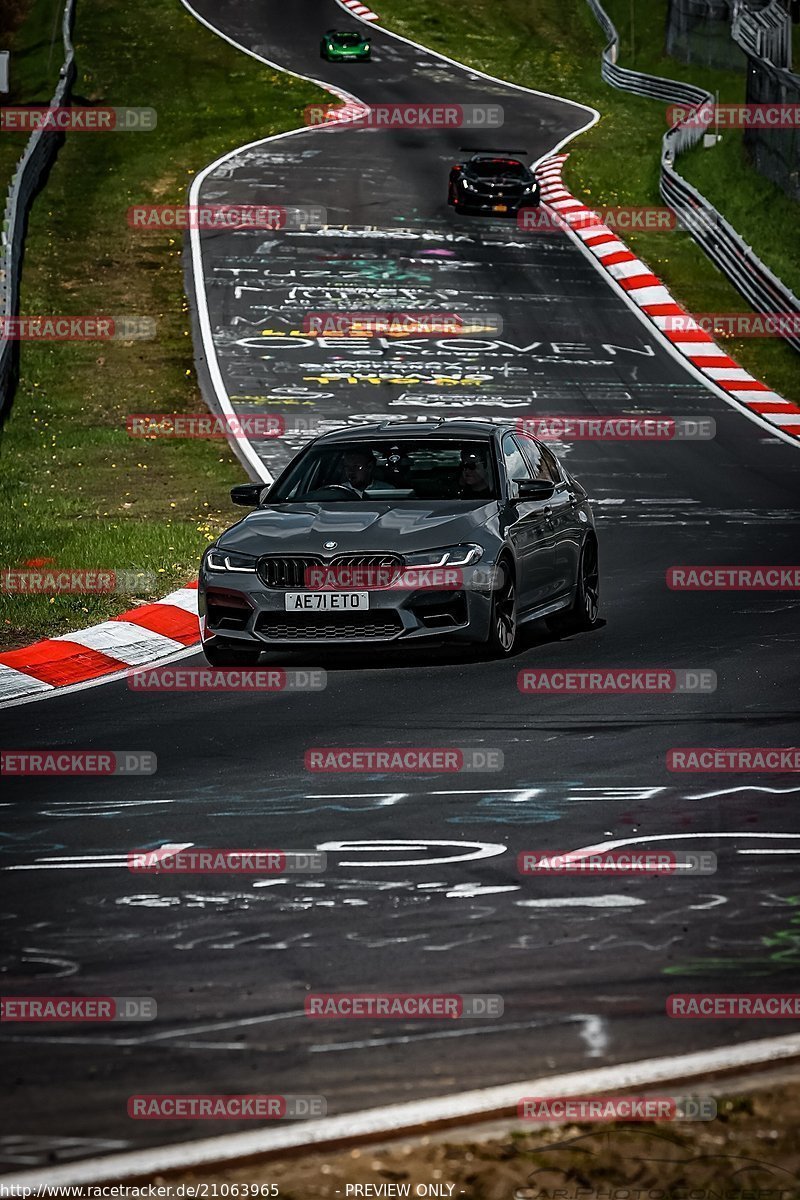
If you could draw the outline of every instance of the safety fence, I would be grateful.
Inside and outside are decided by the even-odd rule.
[[[603,79],[613,87],[681,107],[685,110],[683,119],[669,129],[662,139],[660,190],[663,199],[675,212],[680,223],[757,312],[767,313],[800,311],[800,301],[788,287],[770,271],[736,231],[700,192],[679,175],[675,167],[676,158],[700,141],[710,129],[714,114],[714,96],[697,86],[624,68],[618,65],[619,37],[616,28],[598,0],[586,0],[609,41],[602,53],[601,72]],[[788,330],[781,336],[800,352],[800,336]]]
[[[754,12],[741,0],[737,0],[732,23],[732,37],[747,56],[746,100],[748,104],[771,105],[800,105],[800,77],[792,72],[792,28],[790,15],[781,0],[774,0],[761,10]],[[744,142],[756,169],[796,200],[800,200],[800,128],[794,126],[771,128],[759,126],[745,129]]]
[[[0,316],[7,318],[17,315],[23,255],[28,213],[41,184],[57,154],[63,135],[38,127],[31,135],[17,165],[8,190],[0,235]],[[75,76],[74,51],[71,38],[74,18],[75,0],[65,0],[62,24],[64,59],[55,91],[49,105],[50,109],[69,106]],[[17,379],[19,344],[4,337],[0,328],[0,425],[7,416]]]
[[[746,63],[743,53],[731,37],[732,4],[738,0],[669,0],[666,22],[666,53],[682,63],[700,65],[718,69],[743,71]]]

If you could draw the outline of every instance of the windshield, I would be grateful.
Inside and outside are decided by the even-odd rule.
[[[485,501],[497,498],[497,477],[490,443],[486,441],[420,440],[394,438],[383,441],[370,440],[360,443],[340,443],[310,448],[273,487],[267,500],[269,504],[285,501],[368,502],[378,500],[395,502],[408,501]]]
[[[504,176],[509,176],[523,179],[526,175],[526,169],[522,163],[512,160],[505,160],[493,159],[491,160],[482,160],[472,163],[472,167],[476,174],[481,177]]]
[[[359,33],[337,33],[332,35],[333,40],[337,41],[339,44],[347,46],[360,45],[364,39]]]

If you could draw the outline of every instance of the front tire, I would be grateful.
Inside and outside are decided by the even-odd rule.
[[[504,559],[497,565],[495,578],[497,586],[493,586],[490,616],[490,627],[486,645],[491,657],[507,657],[513,654],[519,643],[519,629],[517,607],[517,599],[514,574]]]
[[[256,665],[261,653],[261,648],[248,646],[240,647],[214,639],[203,644],[202,649],[207,662],[212,666],[219,667],[244,667]]]
[[[547,619],[548,628],[557,633],[567,633],[589,631],[597,627],[599,619],[599,573],[597,541],[591,536],[584,543],[580,556],[575,597],[571,606]]]

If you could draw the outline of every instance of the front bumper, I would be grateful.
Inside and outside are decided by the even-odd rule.
[[[367,51],[349,52],[333,50],[326,50],[322,52],[328,61],[336,61],[340,62],[349,61],[369,61],[371,57],[371,51]]]
[[[377,588],[369,591],[369,610],[349,612],[287,612],[284,599],[287,589],[267,588],[255,573],[230,577],[229,573],[211,572],[203,568],[199,577],[198,603],[203,641],[220,638],[229,643],[264,647],[319,644],[332,645],[405,642],[434,638],[470,642],[484,642],[488,636],[491,606],[491,590],[486,581],[486,571],[465,568],[459,589],[414,588],[410,589]]]

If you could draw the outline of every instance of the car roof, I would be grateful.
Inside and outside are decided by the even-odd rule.
[[[429,436],[490,442],[500,432],[504,433],[515,428],[511,422],[496,423],[488,418],[462,418],[448,419],[444,418],[427,421],[395,421],[389,420],[340,429],[326,433],[315,439],[313,444],[359,443],[365,440],[386,440],[390,438],[416,438]]]

